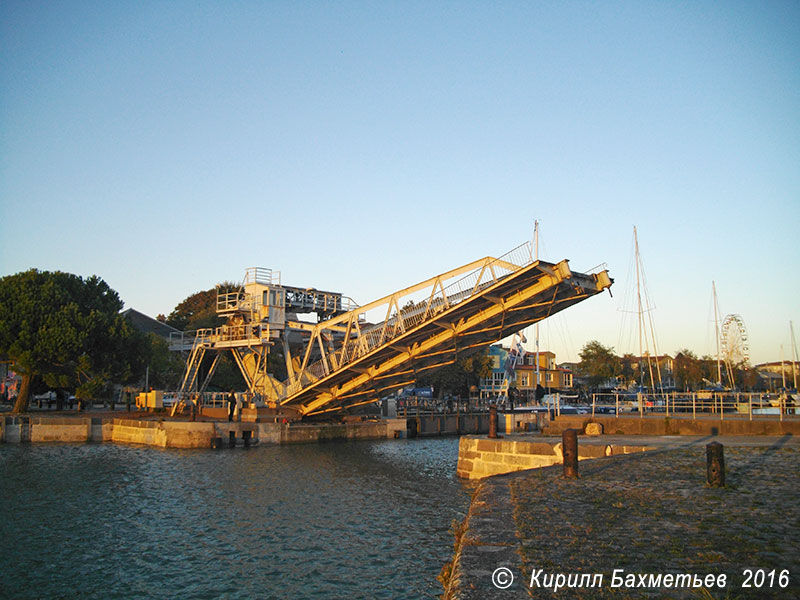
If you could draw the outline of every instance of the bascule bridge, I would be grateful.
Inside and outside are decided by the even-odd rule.
[[[218,288],[216,312],[227,320],[221,327],[181,333],[172,340],[171,349],[187,351],[188,357],[180,392],[205,391],[223,352],[230,351],[243,375],[249,391],[260,396],[264,405],[303,417],[339,412],[376,401],[394,390],[413,384],[417,376],[465,357],[610,287],[613,282],[604,267],[589,273],[571,272],[566,259],[556,264],[533,259],[529,242],[498,258],[486,256],[361,306],[340,293],[282,285],[279,273],[264,268],[249,268],[240,287],[232,291]],[[287,376],[280,381],[268,371],[268,355],[276,346],[282,350]],[[200,367],[209,352],[215,356],[206,375],[200,379]],[[301,316],[316,316],[316,321],[302,320]]]

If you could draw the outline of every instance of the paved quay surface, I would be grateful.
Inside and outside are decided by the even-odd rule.
[[[619,599],[660,598],[738,599],[753,598],[800,598],[800,439],[791,437],[719,437],[581,436],[578,442],[656,446],[654,451],[581,461],[578,479],[563,479],[562,465],[484,478],[474,496],[455,562],[446,598],[464,600],[499,598],[610,598]],[[713,440],[725,445],[726,488],[707,487],[705,445]],[[716,585],[699,587],[664,585],[666,574],[705,577],[712,574]],[[506,590],[499,589],[492,583],[493,572],[504,566],[515,579]],[[620,581],[641,585],[640,575],[646,577],[643,587],[612,586],[615,569]],[[557,574],[564,574],[563,588],[554,593]],[[498,573],[499,583],[507,583],[507,574]],[[720,575],[726,575],[724,588],[718,585]],[[748,589],[746,568],[753,571]],[[663,579],[648,580],[650,573]],[[602,583],[593,575],[602,573]]]

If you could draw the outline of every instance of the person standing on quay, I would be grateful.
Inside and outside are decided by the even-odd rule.
[[[236,404],[236,398],[235,394],[232,390],[227,398],[228,408],[228,420],[229,422],[233,421],[233,417]]]
[[[241,412],[243,405],[242,395],[241,394],[236,397],[236,400],[234,414],[234,419],[237,421],[241,421]]]

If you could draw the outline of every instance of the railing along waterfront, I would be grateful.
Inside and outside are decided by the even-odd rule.
[[[696,419],[713,417],[721,420],[735,418],[777,418],[781,420],[785,417],[800,415],[800,403],[797,397],[790,394],[701,391],[699,392],[685,392],[622,394],[593,394],[590,407],[592,416],[612,412],[618,415],[641,416],[656,414],[668,417],[680,417]]]
[[[183,400],[188,403],[191,398],[198,398],[200,408],[228,408],[227,399],[231,392],[196,392],[166,391],[163,396],[163,401],[165,408],[171,408],[173,404]],[[258,406],[263,404],[261,398],[248,392],[235,392],[234,395],[245,407],[252,406]]]

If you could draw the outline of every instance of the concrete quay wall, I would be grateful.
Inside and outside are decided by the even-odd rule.
[[[542,432],[547,435],[561,435],[565,429],[577,429],[583,432],[588,424],[593,423],[602,424],[604,434],[629,435],[653,435],[657,436],[668,435],[739,435],[752,436],[765,435],[769,436],[800,435],[800,418],[787,418],[781,421],[776,418],[750,420],[742,417],[710,418],[705,416],[695,419],[680,416],[660,417],[647,416],[643,418],[636,416],[617,417],[613,416],[561,415],[550,421],[549,425]]]
[[[13,443],[28,442],[64,442],[68,443],[96,441],[102,441],[104,432],[102,423],[94,423],[94,419],[87,417],[56,417],[50,418],[21,415],[17,416],[0,418],[0,439],[5,442]]]
[[[43,417],[18,415],[0,417],[0,441],[10,443],[41,443],[45,442],[68,443],[107,442],[138,444],[164,448],[208,448],[219,446],[243,445],[247,443],[284,444],[311,443],[341,440],[376,439],[389,439],[406,436],[406,419],[393,419],[342,424],[326,424],[237,422],[187,421],[84,417]]]
[[[456,528],[455,557],[441,572],[445,600],[524,599],[695,598],[779,599],[800,597],[800,580],[793,574],[799,570],[800,524],[792,517],[800,508],[800,472],[797,468],[800,442],[796,437],[752,437],[732,436],[720,438],[725,447],[726,488],[714,488],[706,484],[706,436],[661,443],[659,450],[581,462],[579,479],[566,479],[558,466],[485,478],[478,484],[465,521]],[[727,575],[728,589],[702,590],[669,585],[633,588],[610,587],[614,569],[623,569],[626,575],[678,573]],[[542,574],[603,574],[598,585],[555,588],[529,582],[536,571]],[[744,568],[771,570],[777,564],[791,575],[784,586],[742,588]],[[508,589],[498,589],[493,582],[494,571],[503,566],[514,579]],[[637,443],[629,438],[616,443]]]
[[[457,469],[457,476],[466,479],[475,479],[529,469],[545,467],[563,463],[562,442],[550,441],[535,442],[509,439],[489,439],[481,437],[465,436],[460,439]],[[578,459],[582,460],[645,451],[653,447],[609,444],[578,444]]]
[[[489,414],[485,412],[473,413],[424,414],[404,417],[402,421],[407,422],[407,437],[419,437],[487,433],[489,429]]]

